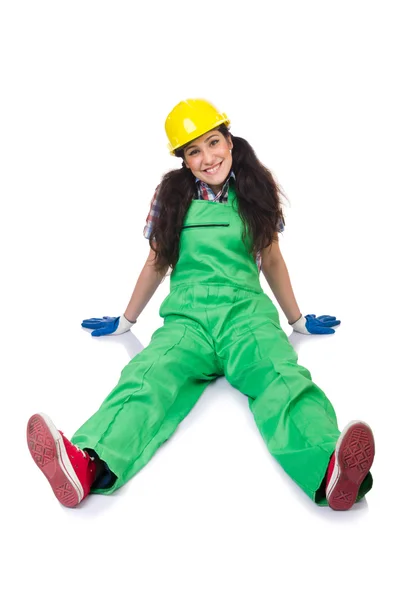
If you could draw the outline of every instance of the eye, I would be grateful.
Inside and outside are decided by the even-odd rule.
[[[198,151],[199,150],[195,149],[193,150],[187,154],[189,155],[187,156],[192,156],[198,152]]]
[[[219,141],[219,139],[215,139],[211,141],[211,145],[216,145]]]

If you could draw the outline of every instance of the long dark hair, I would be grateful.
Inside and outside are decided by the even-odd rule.
[[[244,224],[243,238],[246,242],[248,234],[250,238],[249,250],[254,256],[271,244],[278,229],[280,221],[284,221],[281,203],[281,196],[285,196],[269,171],[258,159],[253,149],[245,139],[232,135],[224,124],[217,128],[225,138],[231,138],[233,143],[232,158],[233,156],[232,169],[236,177],[236,192],[238,199],[238,210]],[[195,177],[183,162],[182,167],[168,172],[163,176],[159,189],[160,212],[154,223],[149,240],[151,248],[156,252],[155,266],[157,271],[164,271],[169,267],[174,268],[179,258],[179,249],[180,235],[185,215],[196,192]],[[183,160],[185,151],[181,148],[174,153]]]

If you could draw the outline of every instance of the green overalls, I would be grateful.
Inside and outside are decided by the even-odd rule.
[[[242,240],[243,225],[237,211],[237,198],[231,181],[227,203],[223,204],[202,200],[192,200],[185,219],[180,239],[180,258],[170,278],[170,293],[159,308],[165,324],[153,333],[150,344],[131,360],[122,371],[119,382],[94,415],[77,431],[72,440],[79,447],[93,449],[118,478],[112,488],[93,491],[108,494],[124,484],[148,462],[155,452],[174,432],[178,425],[193,407],[210,382],[222,375],[236,388],[248,397],[251,411],[270,452],[295,482],[317,503],[326,504],[324,490],[320,488],[339,435],[334,409],[322,391],[313,383],[309,372],[297,363],[297,355],[280,326],[277,309],[260,286],[257,264]],[[361,486],[359,499],[370,489],[372,480],[369,474]]]

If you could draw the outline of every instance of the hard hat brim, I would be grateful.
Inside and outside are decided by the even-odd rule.
[[[230,121],[226,115],[227,114],[223,114],[221,119],[216,122],[208,129],[202,131],[198,130],[194,132],[194,137],[183,144],[173,147],[171,143],[168,143],[168,148],[171,155],[175,155],[175,150],[180,150],[192,142],[206,133],[218,127],[223,124],[227,127],[231,126],[230,125]]]

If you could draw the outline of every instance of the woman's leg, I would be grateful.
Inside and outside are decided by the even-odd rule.
[[[111,488],[94,490],[100,493],[110,493],[125,483],[147,463],[156,451],[173,433],[178,425],[191,410],[209,383],[218,375],[214,351],[210,339],[201,327],[187,319],[179,322],[166,323],[155,332],[148,347],[135,356],[123,370],[119,382],[103,403],[99,409],[73,436],[72,442],[81,448],[93,449],[116,476],[117,480]]]
[[[211,339],[199,325],[189,319],[180,318],[177,322],[167,322],[153,334],[150,344],[131,360],[122,371],[119,382],[97,411],[75,434],[70,443],[45,415],[34,415],[28,423],[28,443],[33,458],[48,479],[58,499],[67,506],[76,506],[87,494],[92,471],[90,454],[98,465],[105,463],[112,476],[111,485],[101,489],[94,487],[91,491],[98,493],[109,494],[124,484],[148,462],[160,445],[166,441],[193,407],[208,384],[220,374]]]
[[[240,314],[239,326],[241,334],[228,341],[223,340],[224,349],[223,353],[225,376],[232,385],[249,397],[249,404],[260,432],[267,443],[268,449],[294,481],[314,500],[320,504],[327,504],[325,493],[325,478],[329,462],[340,436],[335,412],[329,400],[317,385],[312,381],[309,371],[298,364],[296,354],[287,337],[275,319],[266,317],[266,309],[269,299],[264,295],[263,307],[255,306],[256,310],[244,311]],[[372,479],[369,473],[361,485],[358,498],[362,497],[372,486]]]

